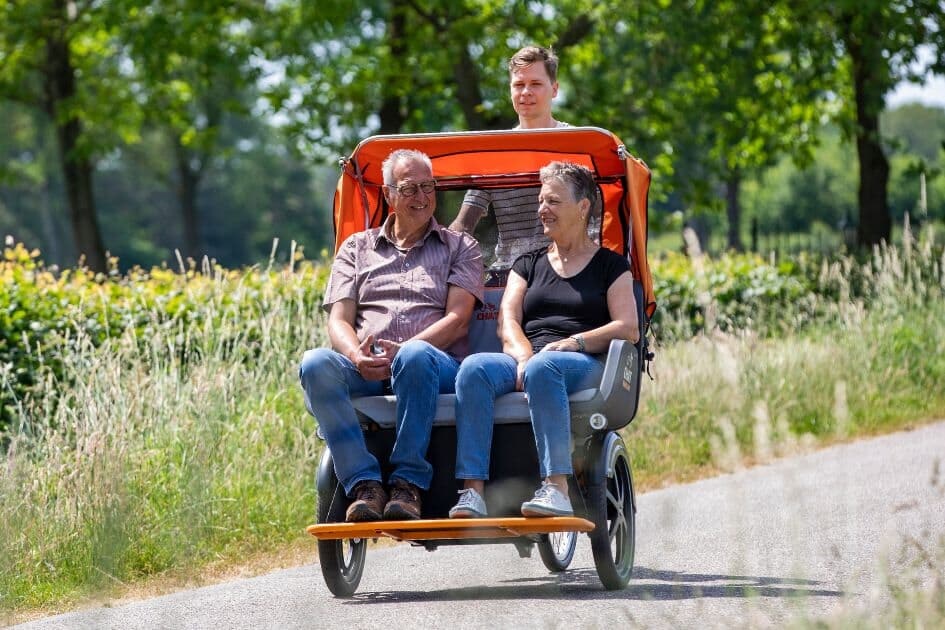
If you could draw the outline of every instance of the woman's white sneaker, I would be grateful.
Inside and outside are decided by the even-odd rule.
[[[460,497],[458,502],[449,512],[449,518],[483,518],[487,517],[487,509],[483,498],[475,489],[470,488],[459,491]]]
[[[548,482],[543,482],[542,486],[537,490],[532,500],[522,504],[521,513],[527,517],[562,516],[573,516],[573,510],[569,498],[558,489],[555,485]]]

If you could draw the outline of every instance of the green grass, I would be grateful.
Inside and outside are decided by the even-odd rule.
[[[165,271],[113,279],[33,277],[8,266],[3,272],[14,281],[17,309],[32,308],[46,296],[71,307],[54,313],[62,320],[25,346],[36,369],[28,390],[14,390],[10,364],[0,367],[0,382],[14,402],[0,467],[0,612],[66,605],[106,589],[167,574],[196,575],[209,564],[230,563],[298,541],[314,512],[314,473],[321,446],[304,408],[295,370],[303,349],[325,344],[323,316],[318,306],[326,269],[317,265],[274,270],[175,274]],[[886,431],[945,415],[945,283],[942,252],[925,241],[879,250],[868,260],[803,265],[806,275],[765,267],[753,258],[705,260],[695,268],[676,261],[654,265],[655,273],[678,277],[677,285],[698,295],[699,318],[686,311],[688,300],[663,301],[663,329],[653,367],[654,381],[645,378],[639,414],[625,434],[641,489],[733,468],[825,444]],[[108,335],[88,325],[89,307],[108,328]],[[54,348],[57,369],[44,369]]]
[[[192,291],[206,317],[184,323],[172,318],[148,330],[146,339],[133,327],[97,346],[79,327],[58,371],[46,373],[37,396],[21,401],[22,414],[8,435],[0,487],[0,609],[13,610],[73,600],[105,588],[169,571],[194,570],[220,559],[233,560],[300,535],[315,511],[313,476],[320,447],[314,433],[314,423],[305,412],[295,370],[302,347],[325,344],[323,314],[311,305],[310,291],[320,292],[318,273],[274,274],[251,272],[236,278],[224,274],[212,280],[191,279],[182,292]],[[230,306],[239,292],[252,292],[253,312]]]
[[[800,448],[903,428],[925,419],[945,418],[945,338],[945,301],[908,311],[892,322],[884,313],[869,313],[841,328],[820,327],[797,336],[763,339],[751,334],[702,336],[661,349],[652,368],[655,381],[644,380],[637,420],[624,431],[638,482],[651,487],[669,480],[683,480],[714,470],[728,470],[748,462],[794,453]]]

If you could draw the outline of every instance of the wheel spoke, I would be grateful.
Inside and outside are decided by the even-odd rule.
[[[626,528],[626,521],[621,512],[620,515],[615,518],[611,521],[610,526],[608,532],[609,538],[612,542],[620,530]]]
[[[621,503],[614,495],[611,491],[609,487],[607,489],[607,495],[606,493],[608,504],[612,505],[618,509],[620,509]]]

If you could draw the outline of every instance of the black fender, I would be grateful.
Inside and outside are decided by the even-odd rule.
[[[614,477],[615,471],[615,464],[617,459],[621,454],[630,462],[629,454],[623,439],[616,431],[610,431],[604,434],[599,444],[595,444],[591,451],[591,456],[588,461],[589,475],[589,485],[605,485],[605,479]],[[631,500],[634,512],[638,511],[635,496],[635,490],[632,477],[632,467],[628,466],[630,477]]]
[[[326,444],[323,449],[322,453],[316,474],[316,488],[319,493],[326,492],[332,492],[335,486],[338,482],[334,469],[333,460],[330,450]]]

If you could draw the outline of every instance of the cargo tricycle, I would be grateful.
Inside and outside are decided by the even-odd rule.
[[[539,186],[539,168],[555,160],[586,165],[594,174],[602,200],[600,213],[589,224],[590,235],[601,245],[629,258],[634,280],[641,336],[637,344],[619,340],[611,342],[600,386],[569,395],[574,482],[569,485],[574,517],[522,518],[519,510],[539,481],[537,453],[525,395],[517,391],[496,399],[490,476],[485,494],[490,519],[448,519],[460,485],[454,477],[456,446],[454,395],[440,395],[427,456],[435,471],[430,488],[422,494],[421,520],[345,523],[345,512],[350,502],[335,475],[331,451],[326,446],[317,471],[317,523],[307,529],[317,539],[321,570],[330,592],[344,598],[356,592],[365,567],[368,540],[385,537],[433,550],[446,545],[512,544],[522,557],[529,557],[536,545],[542,562],[552,573],[566,570],[571,562],[580,533],[588,536],[597,573],[605,589],[623,589],[630,579],[634,562],[636,505],[630,457],[619,431],[633,420],[637,409],[641,379],[649,358],[646,329],[656,306],[647,259],[647,194],[651,174],[643,162],[630,155],[614,133],[595,127],[373,136],[361,142],[350,156],[340,160],[342,170],[334,201],[335,249],[352,233],[381,225],[389,213],[382,192],[382,162],[395,149],[417,149],[431,157],[441,212],[455,206],[467,189],[503,189]],[[353,400],[370,450],[377,458],[387,479],[394,432],[396,403],[393,395],[364,397]],[[490,265],[484,268],[485,300],[474,312],[469,334],[471,352],[502,351],[496,332],[498,309],[507,272]],[[492,255],[488,224],[478,237],[487,262]]]

